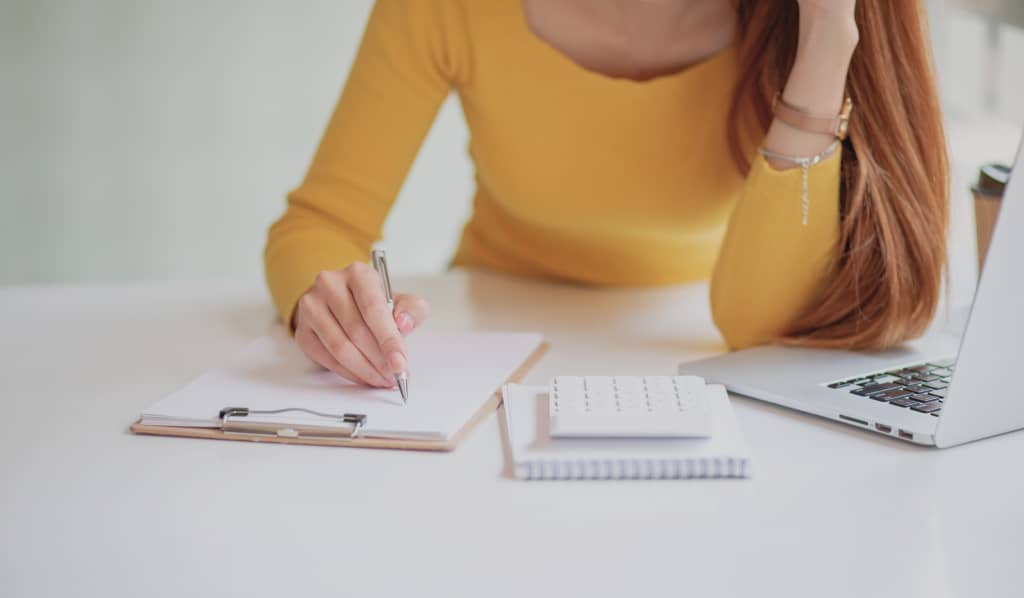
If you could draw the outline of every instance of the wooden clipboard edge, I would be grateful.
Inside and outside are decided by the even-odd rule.
[[[502,401],[502,390],[500,386],[491,396],[451,438],[445,441],[374,438],[339,439],[329,438],[294,438],[226,433],[220,429],[185,427],[142,425],[141,418],[130,426],[130,432],[141,435],[148,435],[242,441],[265,443],[364,448],[429,451],[452,451],[489,415],[495,411]],[[545,341],[541,343],[521,365],[509,377],[505,383],[520,383],[528,372],[540,361],[550,348],[551,344]]]
[[[440,450],[453,450],[489,415],[495,412],[502,402],[504,384],[513,383],[520,383],[534,366],[540,361],[550,348],[550,343],[542,341],[526,360],[521,364],[491,396],[488,400],[464,425],[450,440],[445,443],[448,447]]]

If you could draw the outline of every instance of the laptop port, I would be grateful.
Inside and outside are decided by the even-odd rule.
[[[869,423],[865,421],[842,414],[839,414],[838,418],[848,421],[859,424],[863,426],[869,426]]]
[[[875,428],[879,431],[886,434],[891,434],[892,430],[891,426],[879,423],[875,423]]]
[[[901,428],[898,432],[899,437],[908,440],[913,440],[914,436],[913,433],[902,429]]]

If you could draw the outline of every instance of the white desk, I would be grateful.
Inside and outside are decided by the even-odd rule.
[[[753,481],[521,482],[503,477],[504,458],[498,418],[492,416],[454,453],[438,454],[270,445],[132,436],[126,428],[141,410],[271,327],[272,313],[260,284],[161,284],[0,289],[2,435],[0,439],[0,593],[4,596],[445,596],[644,596],[1020,596],[1016,574],[1024,533],[1024,434],[1013,434],[945,451],[919,448],[744,399],[733,400],[755,458]],[[433,327],[543,330],[554,348],[528,379],[539,384],[554,373],[672,373],[677,362],[723,349],[710,322],[704,286],[658,291],[600,291],[516,281],[488,274],[456,272],[445,276],[401,281],[401,288],[419,291],[433,301]]]

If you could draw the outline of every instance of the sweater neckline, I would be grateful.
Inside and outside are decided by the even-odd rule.
[[[594,83],[626,89],[649,89],[677,84],[699,78],[699,74],[712,68],[734,54],[736,44],[733,42],[704,59],[676,71],[667,73],[645,80],[637,80],[624,77],[617,77],[586,68],[535,34],[531,29],[527,20],[522,0],[510,0],[515,4],[516,24],[519,31],[528,41],[547,61],[563,71],[575,73],[579,77]]]

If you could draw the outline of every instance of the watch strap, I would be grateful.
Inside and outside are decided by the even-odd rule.
[[[822,115],[812,113],[795,106],[784,99],[781,93],[776,95],[773,105],[773,111],[775,116],[788,125],[803,131],[833,136],[837,139],[842,140],[847,136],[850,117],[853,107],[851,98],[847,96],[844,101],[841,112],[837,115]]]

